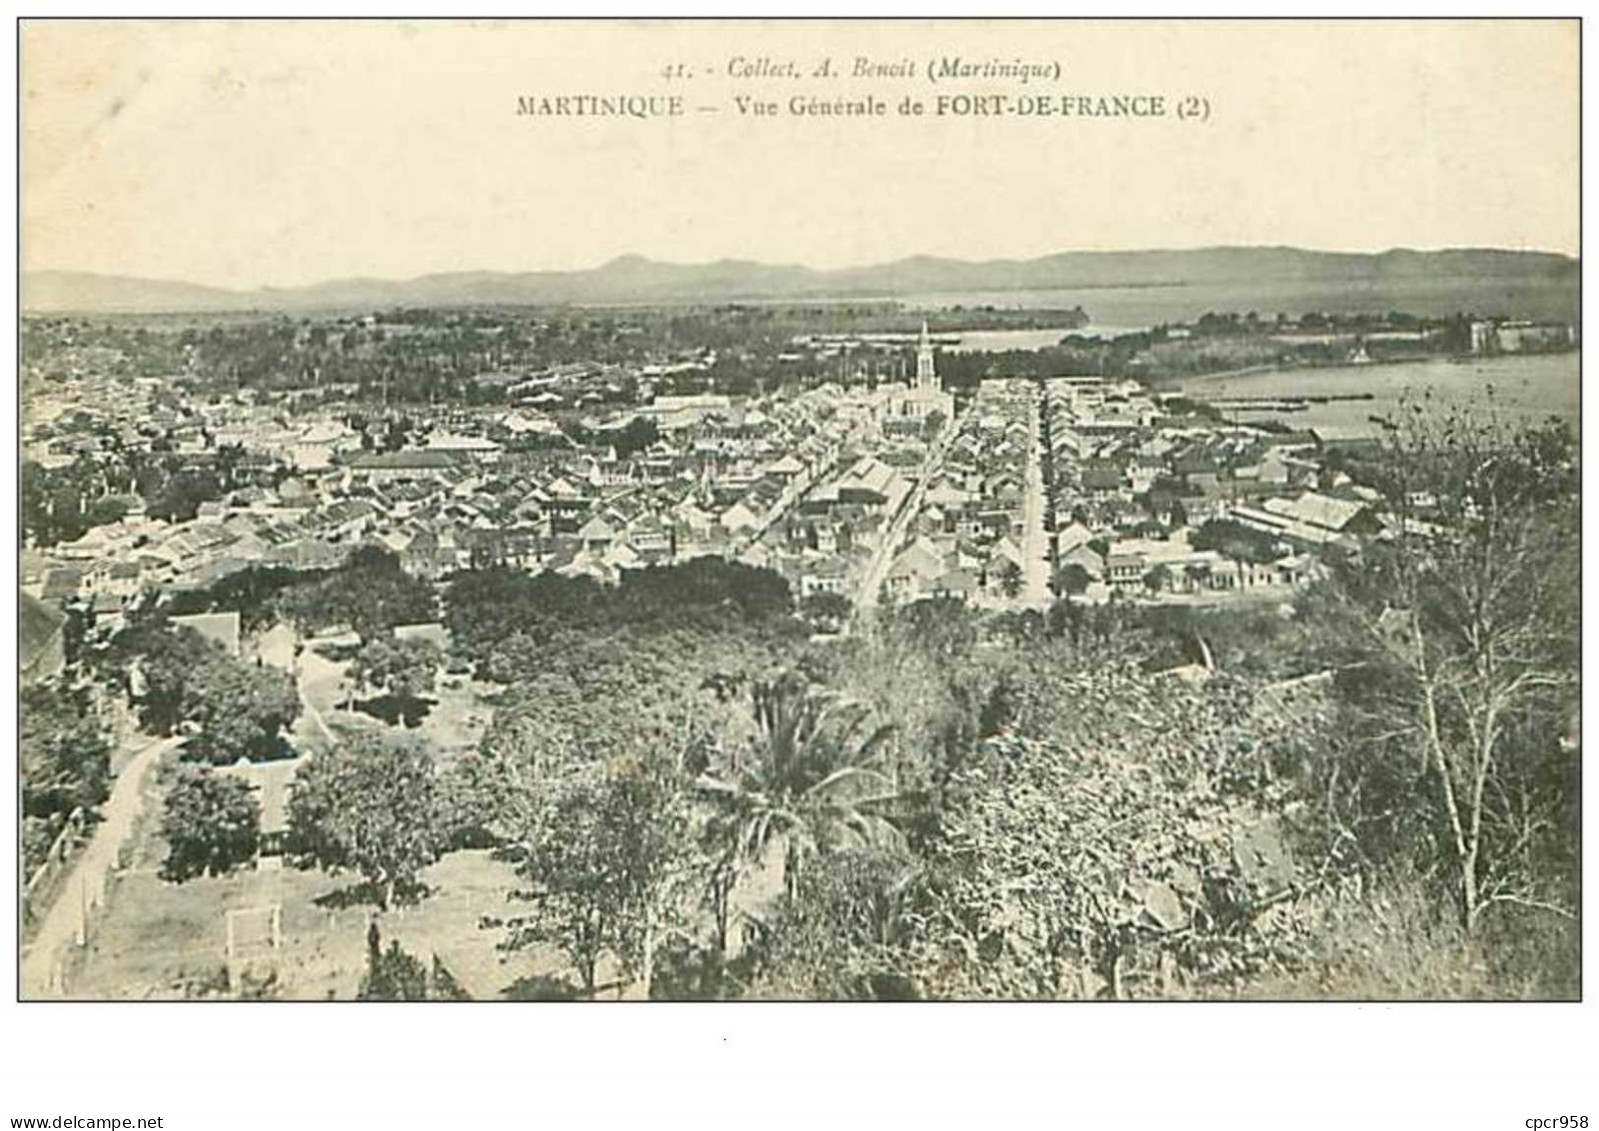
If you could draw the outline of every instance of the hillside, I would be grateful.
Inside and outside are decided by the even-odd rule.
[[[1235,247],[1168,251],[1068,252],[1027,260],[966,261],[919,256],[867,267],[822,271],[798,265],[770,265],[744,260],[722,260],[705,264],[672,264],[626,255],[593,269],[565,272],[449,272],[402,280],[350,278],[296,288],[235,291],[172,281],[54,271],[24,273],[22,306],[28,312],[144,313],[258,310],[304,311],[417,306],[529,305],[773,300],[836,297],[897,297],[946,293],[1070,289],[1291,284],[1296,287],[1405,289],[1460,280],[1513,293],[1519,288],[1577,292],[1580,263],[1573,258],[1545,253],[1487,249],[1456,249],[1427,252],[1399,249],[1376,254],[1322,252],[1282,247]]]

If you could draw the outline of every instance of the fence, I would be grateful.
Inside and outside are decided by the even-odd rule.
[[[77,851],[84,844],[88,823],[88,814],[81,806],[70,813],[61,831],[51,845],[44,860],[28,879],[23,891],[21,908],[24,933],[33,926],[40,915],[52,905],[60,891],[65,876],[69,873]]]

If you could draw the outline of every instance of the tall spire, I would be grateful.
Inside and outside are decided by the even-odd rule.
[[[938,386],[934,365],[934,356],[927,323],[924,318],[918,346],[917,365],[915,388],[936,392]]]

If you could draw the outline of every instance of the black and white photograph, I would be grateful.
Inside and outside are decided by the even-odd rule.
[[[1581,998],[1578,41],[1575,21],[1152,23],[37,21],[19,26],[18,992],[23,1001],[1561,1001]]]
[[[1582,495],[1582,33],[1580,18],[800,17],[361,14],[275,18],[216,9],[173,16],[16,14],[15,599],[15,991],[0,1011],[0,1120],[50,1129],[581,1127],[737,1120],[783,1126],[1448,1127],[1578,1131],[1599,1115],[1583,1054]]]

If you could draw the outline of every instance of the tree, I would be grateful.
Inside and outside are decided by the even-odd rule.
[[[620,595],[624,609],[634,617],[640,613],[713,607],[735,608],[745,619],[756,621],[792,612],[792,597],[787,580],[773,570],[750,566],[715,556],[702,556],[678,565],[655,566],[624,572]]]
[[[1024,577],[1022,569],[1016,562],[1008,560],[999,568],[999,579],[1002,591],[1007,598],[1013,600],[1020,595],[1024,584]]]
[[[298,586],[309,586],[307,572],[284,566],[254,565],[226,575],[204,589],[185,591],[173,594],[164,609],[170,615],[239,611],[243,631],[252,632],[271,627],[280,617],[279,603],[287,592]]]
[[[205,469],[179,471],[168,481],[148,507],[150,517],[176,523],[192,520],[196,515],[200,504],[220,498],[225,489],[215,473]]]
[[[379,547],[366,546],[357,550],[340,569],[312,584],[293,588],[284,593],[279,602],[281,614],[305,633],[346,624],[367,640],[390,634],[397,625],[427,623],[437,619],[437,602],[431,585],[409,575],[402,568],[397,556]]]
[[[602,829],[616,854],[624,899],[620,954],[625,968],[641,982],[646,998],[652,995],[657,955],[663,936],[680,926],[678,896],[687,879],[691,860],[690,818],[684,786],[674,766],[664,765],[659,758],[634,756],[611,768],[603,797]]]
[[[356,656],[349,669],[349,678],[357,685],[381,689],[402,700],[416,700],[431,692],[442,657],[436,645],[427,640],[396,640],[386,636],[379,636],[366,642]]]
[[[1092,581],[1092,576],[1084,566],[1076,562],[1071,562],[1060,569],[1056,576],[1056,590],[1064,596],[1072,596],[1084,594]]]
[[[417,872],[437,860],[449,841],[448,810],[433,759],[420,744],[388,740],[362,732],[353,734],[335,749],[312,756],[298,771],[288,804],[288,844],[290,859],[300,868],[319,868],[333,875],[348,870],[361,874],[380,908],[390,908],[396,897],[413,898],[418,892]]]
[[[378,1001],[466,1000],[467,995],[435,958],[431,970],[420,960],[402,948],[397,940],[391,940],[387,949],[383,949],[379,925],[375,919],[369,925],[367,936],[367,968],[357,993],[357,1001]]]
[[[600,621],[598,608],[604,599],[603,587],[589,577],[568,578],[549,572],[532,575],[502,567],[460,572],[450,579],[445,600],[445,620],[455,652],[483,664],[498,645],[521,633],[545,638],[556,626]]]
[[[886,812],[900,797],[894,782],[880,767],[880,758],[894,728],[875,724],[868,706],[810,686],[802,677],[791,674],[772,681],[756,682],[751,693],[755,730],[753,740],[722,753],[698,781],[699,790],[716,808],[722,841],[741,866],[759,863],[773,844],[783,844],[785,886],[792,895],[806,858],[846,844],[877,845],[893,841],[898,836]]]
[[[1541,907],[1575,917],[1567,901],[1575,890],[1575,758],[1562,744],[1577,711],[1580,542],[1576,453],[1564,424],[1513,431],[1489,415],[1451,414],[1441,420],[1418,412],[1391,431],[1379,475],[1395,521],[1395,538],[1371,547],[1341,578],[1348,601],[1342,622],[1354,624],[1357,662],[1340,682],[1364,749],[1379,766],[1410,765],[1436,803],[1426,807],[1448,866],[1462,924],[1473,931],[1484,909],[1498,902]],[[1389,772],[1392,789],[1408,787]]]
[[[513,893],[513,897],[537,904],[531,915],[508,922],[507,947],[514,949],[537,943],[550,943],[564,953],[577,972],[584,992],[591,997],[595,992],[598,961],[607,948],[619,945],[620,921],[624,900],[613,854],[603,835],[600,820],[599,789],[588,776],[578,775],[559,783],[544,810],[537,814],[535,825],[521,832],[526,855],[517,872],[532,886]]]
[[[186,712],[193,701],[188,689],[196,674],[212,660],[214,646],[198,633],[186,627],[170,632],[164,619],[156,618],[131,626],[115,637],[102,669],[117,680],[128,679],[130,693],[136,689],[141,726],[153,734],[169,734],[186,719]]]
[[[216,764],[227,764],[244,758],[259,759],[275,757],[282,751],[282,734],[299,715],[301,704],[293,677],[275,668],[244,663],[187,626],[173,631],[163,617],[158,617],[120,633],[102,667],[120,678],[128,669],[137,669],[142,687],[139,702],[142,725],[157,733],[170,733],[185,721],[198,724],[201,733],[187,747],[192,754]]]
[[[47,547],[63,540],[63,532],[58,524],[54,499],[56,480],[53,472],[30,460],[24,460],[19,470],[20,514],[24,532],[35,546]]]
[[[606,952],[616,956],[627,973],[641,980],[647,997],[654,977],[656,955],[664,932],[674,925],[678,901],[673,896],[686,876],[691,845],[685,797],[673,770],[650,759],[633,757],[611,766],[583,765],[544,787],[547,802],[522,834],[523,860],[517,871],[529,885],[514,896],[537,905],[530,915],[511,921],[508,945],[514,948],[541,942],[553,944],[570,958],[587,996],[595,993],[598,963]]]
[[[77,807],[92,808],[101,804],[108,795],[110,748],[100,723],[74,693],[53,684],[39,684],[24,689],[21,700],[20,764],[23,812],[30,817],[54,818],[68,814]]]
[[[454,760],[442,776],[445,823],[452,846],[487,845],[501,848],[527,841],[528,830],[535,828],[545,805],[541,787],[571,768],[567,749],[540,741],[535,727],[505,727],[499,719],[479,747]]]
[[[201,732],[189,743],[189,750],[216,765],[229,764],[243,758],[258,760],[274,758],[283,752],[283,735],[298,716],[301,708],[297,686],[289,674],[273,667],[253,667],[236,660],[217,647],[204,665],[195,671],[185,688],[185,715],[199,723]]]
[[[1145,573],[1142,580],[1146,588],[1153,594],[1157,594],[1171,587],[1171,573],[1168,567],[1163,564],[1156,564]]]
[[[111,525],[120,522],[128,512],[128,506],[125,500],[115,497],[107,497],[98,500],[91,504],[84,517],[87,526]]]
[[[1069,594],[1053,602],[1046,615],[1045,628],[1048,636],[1057,639],[1068,635],[1074,647],[1082,642],[1084,628],[1088,619],[1082,606],[1074,603]]]
[[[1277,551],[1274,539],[1233,519],[1209,519],[1191,534],[1190,545],[1197,550],[1214,550],[1233,560],[1265,564],[1281,556]]]
[[[635,415],[622,429],[613,434],[612,444],[619,459],[627,459],[647,449],[659,439],[658,425],[654,419]]]
[[[161,878],[180,883],[204,875],[221,876],[254,859],[259,845],[260,806],[249,783],[237,777],[221,774],[207,768],[180,766],[166,797],[160,832],[169,845],[169,852],[160,870]]]
[[[914,640],[919,649],[950,664],[966,658],[976,644],[978,636],[978,623],[976,613],[960,597],[937,597],[921,599],[885,612],[885,631],[903,640]]]
[[[819,591],[804,600],[799,611],[819,631],[836,632],[849,621],[853,611],[853,605],[849,598],[839,593]]]

